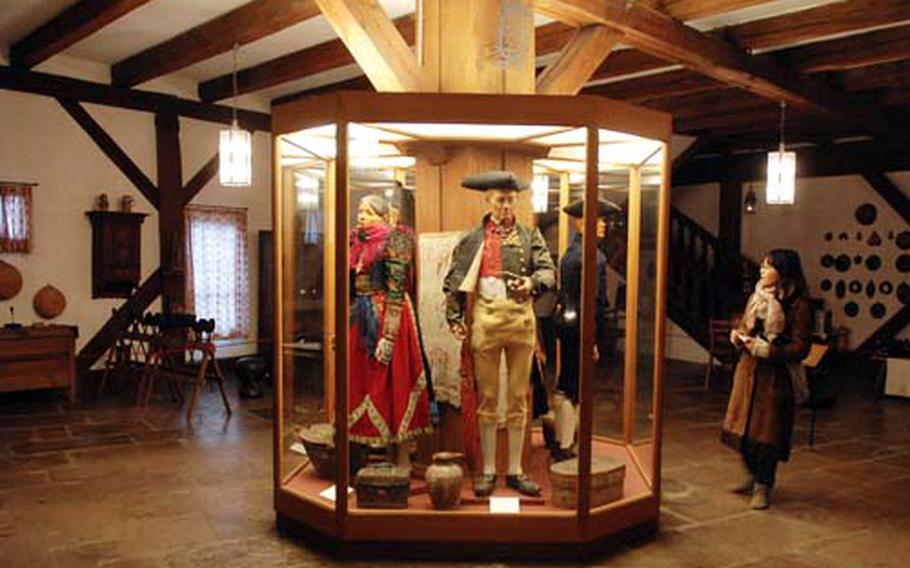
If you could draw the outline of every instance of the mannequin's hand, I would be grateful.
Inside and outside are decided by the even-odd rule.
[[[394,342],[385,338],[380,338],[377,344],[375,354],[375,359],[379,362],[385,365],[389,364],[391,360],[394,346]]]
[[[449,328],[451,332],[455,337],[459,341],[464,341],[467,336],[467,326],[462,322],[454,322],[449,324]]]
[[[528,277],[522,277],[511,281],[510,285],[516,297],[522,300],[529,299],[533,292],[533,281]]]
[[[598,346],[594,344],[593,349],[593,360],[594,362],[598,362],[600,358]]]

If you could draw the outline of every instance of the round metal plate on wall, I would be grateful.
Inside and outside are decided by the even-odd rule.
[[[855,255],[853,259],[855,265],[859,265],[862,264],[863,260],[863,257],[860,255]]]
[[[871,271],[876,271],[880,268],[881,264],[881,258],[877,255],[873,254],[866,258],[865,264],[867,269]]]
[[[881,302],[877,302],[870,307],[870,315],[875,319],[881,319],[886,315],[887,311],[886,307]]]
[[[861,225],[868,226],[875,222],[877,215],[877,209],[873,204],[865,203],[857,208],[855,212],[855,218]]]
[[[910,254],[901,254],[897,259],[895,263],[897,270],[903,273],[910,272]]]
[[[845,254],[842,254],[837,257],[835,261],[835,265],[836,269],[840,272],[844,272],[848,271],[851,266],[851,261],[850,257]]]
[[[823,279],[820,284],[820,287],[822,291],[827,292],[831,290],[833,286],[831,280],[827,279]]]
[[[834,257],[830,254],[826,254],[821,257],[821,265],[825,268],[829,268],[833,266],[835,261]]]
[[[883,295],[890,295],[893,291],[893,284],[889,281],[882,281],[879,285],[879,292]]]
[[[856,317],[859,312],[859,307],[857,303],[853,302],[849,302],[844,306],[844,311],[847,316],[851,318]]]
[[[844,298],[846,291],[846,284],[843,280],[839,280],[835,287],[835,293],[837,298],[840,299]]]
[[[874,297],[876,292],[877,288],[874,282],[870,280],[867,284],[865,289],[867,297],[871,298],[870,299]]]
[[[862,283],[858,280],[854,280],[849,283],[849,290],[851,294],[858,294],[863,290]]]
[[[899,249],[904,250],[910,249],[910,230],[905,230],[898,234],[895,241]]]
[[[910,305],[910,286],[905,282],[900,284],[897,288],[897,297],[902,303],[906,305]]]

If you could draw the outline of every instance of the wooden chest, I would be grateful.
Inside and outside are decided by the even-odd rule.
[[[8,392],[35,389],[66,389],[70,400],[75,400],[75,340],[78,335],[78,329],[74,326],[49,325],[37,327],[27,327],[14,330],[0,328],[0,392]]]
[[[357,507],[362,508],[385,509],[405,509],[408,505],[408,498],[410,494],[410,481],[407,471],[397,468],[394,464],[387,462],[375,464],[370,464],[360,470],[356,475],[355,484],[357,499]]]
[[[597,507],[620,499],[623,495],[626,464],[621,459],[605,456],[592,456],[591,495],[591,508]],[[577,505],[578,481],[578,458],[555,463],[550,468],[550,479],[552,487],[552,500],[555,507],[574,509]]]

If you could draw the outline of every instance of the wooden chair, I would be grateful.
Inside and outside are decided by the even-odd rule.
[[[708,357],[704,383],[704,389],[708,391],[715,361],[719,362],[722,369],[730,366],[731,372],[738,359],[737,350],[730,341],[731,331],[739,324],[740,315],[726,319],[710,319],[708,323]]]

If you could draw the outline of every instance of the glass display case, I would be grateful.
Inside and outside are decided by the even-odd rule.
[[[659,515],[661,415],[669,199],[667,150],[672,125],[669,115],[598,97],[518,96],[344,92],[289,102],[273,109],[275,276],[275,505],[280,525],[345,542],[423,542],[585,544],[633,529],[654,530]],[[548,244],[554,274],[573,239],[583,265],[575,350],[553,345],[554,306],[541,306],[547,278],[530,278],[537,315],[522,328],[538,347],[530,365],[538,388],[527,388],[528,403],[522,419],[504,393],[513,393],[512,356],[506,351],[497,377],[477,361],[478,284],[457,283],[468,303],[467,340],[462,342],[447,314],[456,292],[446,284],[472,234],[488,237],[482,220],[491,205],[485,194],[462,187],[466,178],[489,170],[508,171],[532,188],[515,194],[514,222]],[[556,462],[547,428],[552,421],[556,378],[571,354],[577,354],[578,385],[571,459]],[[497,457],[486,462],[496,475],[492,496],[475,491],[474,479],[483,473],[483,432],[493,432]],[[539,494],[503,484],[507,476],[516,474],[515,446],[520,447],[520,471],[540,488]],[[487,415],[490,397],[476,388],[484,380],[501,384],[494,419]],[[620,206],[608,219],[606,237],[597,233],[599,199]],[[599,264],[605,264],[607,309],[598,308]],[[585,214],[575,223],[561,209],[580,198]]]

